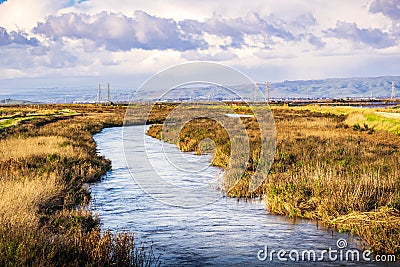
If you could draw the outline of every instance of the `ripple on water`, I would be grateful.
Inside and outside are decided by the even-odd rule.
[[[335,250],[337,238],[346,238],[349,244],[349,248],[360,248],[360,240],[322,228],[318,228],[315,222],[304,220],[298,220],[294,221],[280,216],[269,215],[261,201],[244,202],[229,198],[219,197],[215,203],[201,207],[188,209],[170,206],[159,202],[145,193],[135,182],[130,175],[124,159],[121,140],[122,128],[108,128],[95,136],[99,152],[112,160],[112,168],[101,182],[90,185],[94,198],[93,209],[100,215],[102,229],[125,230],[134,231],[137,239],[145,245],[153,245],[154,254],[160,255],[162,265],[171,266],[179,266],[183,265],[198,266],[291,266],[290,262],[260,262],[257,258],[257,252],[266,245],[271,249],[322,250],[331,247]],[[194,186],[198,186],[199,181],[207,181],[217,176],[220,170],[213,167],[207,168],[205,177],[201,172],[195,172],[188,175],[168,166],[159,148],[161,142],[150,137],[146,137],[152,147],[148,152],[155,162],[158,158],[164,163],[157,166],[162,167],[161,171]],[[320,266],[335,266],[339,263],[319,262]],[[175,146],[163,143],[171,150],[179,151]],[[209,194],[221,194],[209,186]],[[143,133],[143,126],[131,126],[137,128],[138,133]],[[208,159],[200,159],[198,164],[204,164]],[[355,265],[342,261],[340,265]],[[162,192],[162,184],[159,194],[165,196],[166,192]],[[309,266],[308,262],[296,266]],[[137,144],[138,149],[142,148],[143,144]],[[188,157],[197,157],[192,154]]]

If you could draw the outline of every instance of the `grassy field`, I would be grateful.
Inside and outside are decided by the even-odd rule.
[[[378,253],[400,254],[400,139],[395,130],[399,120],[385,117],[380,112],[391,112],[371,109],[323,107],[316,106],[294,107],[277,106],[272,108],[276,124],[277,138],[276,154],[272,167],[263,184],[253,193],[248,192],[249,180],[259,160],[260,150],[260,134],[258,125],[254,118],[243,118],[250,141],[251,158],[247,163],[245,173],[235,186],[226,181],[227,195],[234,197],[262,196],[270,213],[318,220],[342,232],[350,232],[363,238],[369,245],[372,250]],[[183,127],[176,140],[169,137],[172,133],[163,133],[161,125],[155,125],[149,130],[148,134],[166,141],[175,142],[181,150],[201,153],[199,143],[205,138],[212,138],[217,145],[213,165],[227,168],[230,158],[230,144],[227,132],[213,120],[204,118],[190,121]],[[234,107],[241,113],[250,113],[248,107]]]
[[[85,208],[89,204],[90,196],[86,183],[97,181],[112,166],[110,161],[96,154],[96,146],[92,136],[104,127],[121,126],[126,108],[84,105],[51,106],[41,105],[39,106],[0,107],[0,260],[0,266],[150,266],[158,264],[151,252],[135,245],[133,233],[114,233],[107,231],[102,235],[99,226],[99,220]]]

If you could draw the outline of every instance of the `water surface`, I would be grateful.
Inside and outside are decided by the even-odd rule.
[[[210,195],[220,196],[211,204],[195,208],[184,208],[168,205],[159,201],[142,190],[131,176],[126,165],[122,145],[122,128],[107,128],[95,136],[99,152],[112,160],[112,168],[101,182],[91,185],[94,212],[99,213],[102,229],[127,230],[135,232],[136,240],[142,242],[146,246],[152,245],[155,255],[159,256],[163,266],[283,266],[287,265],[306,266],[313,264],[320,266],[338,266],[338,262],[320,262],[316,263],[304,262],[279,262],[275,255],[274,262],[258,260],[257,253],[268,245],[268,250],[312,250],[337,249],[336,243],[339,238],[345,238],[348,243],[347,249],[362,249],[360,241],[345,234],[340,234],[319,226],[315,222],[304,220],[293,221],[280,216],[275,216],[268,213],[263,203],[259,201],[248,202],[222,197],[222,193],[210,186],[208,190]],[[186,173],[166,163],[163,153],[162,145],[173,151],[180,152],[174,145],[167,144],[147,136],[146,140],[148,153],[154,162],[159,162],[157,168],[166,174],[187,184],[197,185],[213,179],[220,174],[221,170],[211,166],[201,172]],[[208,162],[208,158],[185,153],[185,157],[202,165]],[[143,126],[132,126],[131,130],[143,135]],[[353,262],[340,262],[340,265],[357,265]],[[169,194],[160,190],[159,195]],[[135,142],[135,138],[131,138],[130,142]],[[144,146],[138,142],[137,147]],[[139,171],[142,166],[137,166]]]

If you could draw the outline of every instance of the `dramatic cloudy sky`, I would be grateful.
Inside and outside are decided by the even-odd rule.
[[[196,60],[206,60],[217,61],[237,68],[256,81],[273,81],[335,77],[400,75],[400,0],[338,0],[334,1],[320,0],[277,0],[234,0],[226,1],[204,0],[154,0],[150,1],[134,0],[57,0],[0,0],[0,83],[18,84],[19,80],[31,81],[46,80],[56,86],[69,80],[77,83],[104,79],[129,84],[139,84],[150,75],[171,65]]]

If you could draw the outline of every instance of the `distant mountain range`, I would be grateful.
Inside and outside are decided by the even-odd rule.
[[[384,76],[371,78],[370,77],[362,78],[336,78],[316,80],[299,80],[270,83],[270,99],[310,99],[333,98],[386,98],[391,96],[392,81],[395,81],[396,94],[400,99],[400,76]],[[257,99],[260,100],[266,95],[266,85],[263,83],[257,83],[258,90],[252,85],[241,85],[229,86],[229,90],[216,86],[211,85],[193,86],[189,88],[179,88],[175,90],[161,89],[149,89],[134,98],[137,101],[143,100],[152,101],[161,99],[166,101],[173,100],[233,100],[241,98],[247,100]],[[0,89],[0,103],[3,104],[39,102],[46,103],[96,102],[97,98],[97,84],[93,88],[77,89],[55,88],[31,88],[14,90],[8,89]],[[136,90],[136,88],[111,88],[111,101],[116,102],[128,102]],[[17,101],[11,99],[23,99]]]
[[[382,76],[384,77],[366,78],[336,78],[317,80],[301,80],[278,82],[270,84],[270,99],[321,99],[344,98],[386,98],[391,96],[392,82],[395,81],[395,89],[399,91],[397,95],[400,97],[400,76]],[[254,85],[242,85],[228,86],[232,90],[227,90],[222,87],[212,85],[200,87],[180,88],[170,91],[162,97],[163,99],[170,100],[178,99],[179,100],[186,100],[193,99],[202,100],[213,99],[222,100],[226,99],[231,100],[242,98],[246,100],[250,100],[254,99],[259,100],[266,96],[266,83],[257,83],[258,90],[255,89]],[[144,99],[153,99],[160,95],[161,90],[149,90],[138,96],[139,100]]]
[[[270,86],[270,93],[271,97],[276,98],[343,98],[349,97],[353,98],[362,97],[369,97],[378,98],[391,96],[392,81],[394,81],[398,96],[400,97],[400,76],[381,76],[383,77],[365,78],[337,78],[318,80],[307,80],[287,81],[276,83],[272,83]],[[265,85],[258,84],[259,88],[265,90]]]

